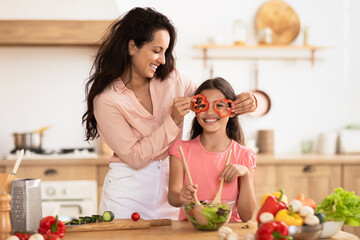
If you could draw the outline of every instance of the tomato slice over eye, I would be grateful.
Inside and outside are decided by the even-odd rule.
[[[223,118],[229,116],[231,113],[232,106],[231,106],[233,102],[232,100],[224,99],[218,99],[214,104],[214,109],[219,115],[219,116]]]
[[[209,108],[209,104],[206,98],[203,94],[199,94],[195,96],[192,98],[196,99],[196,102],[193,102],[193,106],[192,108],[195,113],[203,112],[207,110]]]

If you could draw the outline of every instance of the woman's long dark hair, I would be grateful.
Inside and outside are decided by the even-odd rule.
[[[128,48],[128,44],[130,40],[134,40],[137,48],[141,48],[145,44],[152,41],[156,31],[161,30],[167,30],[170,37],[170,42],[165,54],[165,64],[158,67],[154,75],[163,81],[175,68],[175,60],[173,55],[173,51],[176,40],[176,32],[175,28],[169,19],[162,14],[151,8],[133,8],[123,17],[113,23],[110,27],[108,32],[103,38],[91,69],[91,74],[85,87],[86,91],[87,110],[82,118],[82,123],[86,125],[85,140],[92,140],[99,136],[97,129],[97,124],[94,113],[93,99],[100,93],[110,84],[125,73],[131,74],[131,59]]]
[[[236,100],[236,96],[234,91],[230,84],[224,79],[220,77],[216,77],[218,78],[209,79],[202,83],[196,90],[195,95],[199,94],[203,91],[207,89],[216,89],[222,92],[226,99],[234,101]],[[244,135],[240,123],[239,125],[238,117],[237,115],[231,118],[230,117],[226,127],[226,133],[229,138],[232,139],[242,145],[245,145]],[[203,132],[203,128],[201,126],[198,122],[196,116],[193,121],[191,130],[190,134],[190,138],[193,139],[195,138]]]

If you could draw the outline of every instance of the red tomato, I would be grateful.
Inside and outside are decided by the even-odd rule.
[[[193,214],[194,210],[192,208],[189,212],[189,215],[192,216],[193,216]]]
[[[15,235],[21,240],[28,240],[30,238],[31,234],[29,233],[28,233],[17,232],[13,234]]]
[[[45,234],[43,235],[45,240],[61,240],[60,236],[56,234]]]
[[[133,221],[138,221],[140,218],[140,214],[136,212],[132,213],[131,217]]]

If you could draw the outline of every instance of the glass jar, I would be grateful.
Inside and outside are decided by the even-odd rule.
[[[238,45],[245,45],[247,40],[247,28],[246,23],[242,20],[235,20],[233,24],[232,32],[233,44]]]

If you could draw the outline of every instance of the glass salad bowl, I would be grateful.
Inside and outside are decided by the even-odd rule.
[[[200,201],[203,206],[202,214],[206,217],[207,221],[207,225],[202,225],[198,224],[194,216],[194,208],[195,204],[193,202],[189,204],[183,204],[183,209],[186,215],[188,220],[192,225],[196,229],[204,231],[216,231],[222,226],[228,223],[231,217],[232,211],[235,201],[222,200],[220,204],[212,205],[212,200]]]

